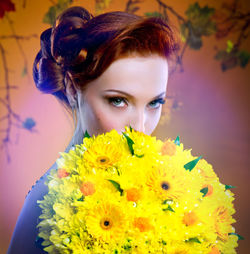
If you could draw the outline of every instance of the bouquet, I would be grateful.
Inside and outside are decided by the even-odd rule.
[[[232,226],[235,221],[232,216],[235,211],[232,203],[234,199],[231,190],[232,186],[222,184],[208,162],[201,157],[192,157],[191,150],[185,150],[178,137],[174,140],[169,139],[164,142],[127,127],[123,134],[119,134],[114,130],[92,138],[86,133],[82,145],[77,145],[67,153],[60,153],[61,157],[57,161],[58,168],[52,170],[47,180],[48,192],[38,203],[42,210],[38,226],[39,230],[39,237],[43,239],[44,250],[50,253],[110,253],[114,254],[127,253],[141,253],[194,254],[198,253],[217,254],[222,253],[227,254],[236,253],[237,241],[240,237]]]

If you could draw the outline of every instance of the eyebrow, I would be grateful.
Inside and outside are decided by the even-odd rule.
[[[109,89],[104,91],[105,92],[114,92],[119,93],[131,98],[135,98],[133,96],[128,93],[124,92],[124,91],[112,89]],[[163,96],[166,92],[163,92],[153,98],[151,99],[154,100]]]

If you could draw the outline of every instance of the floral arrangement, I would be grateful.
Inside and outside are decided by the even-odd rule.
[[[192,254],[201,253],[215,254],[222,253],[227,254],[236,253],[237,241],[240,236],[236,234],[232,225],[235,221],[232,217],[235,211],[232,202],[234,198],[230,190],[233,186],[221,184],[210,164],[200,157],[196,158],[191,155],[191,150],[184,150],[183,146],[178,137],[174,140],[169,139],[164,142],[127,127],[123,134],[118,134],[115,130],[92,138],[86,133],[83,144],[77,145],[67,153],[60,153],[61,157],[57,161],[58,169],[53,169],[48,177],[48,194],[44,196],[44,200],[38,201],[39,205],[42,209],[39,226],[39,237],[43,239],[44,250],[50,253],[142,253]]]

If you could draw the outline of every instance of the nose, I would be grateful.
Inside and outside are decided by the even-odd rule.
[[[134,130],[145,133],[146,116],[146,112],[145,114],[144,110],[139,110],[135,112],[132,116],[130,121],[130,125]]]

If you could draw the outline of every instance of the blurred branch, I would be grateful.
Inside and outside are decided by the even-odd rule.
[[[138,9],[139,11],[139,6],[138,8],[137,4],[143,2],[140,0],[129,0],[126,4],[125,12],[131,13],[134,14]]]
[[[3,148],[4,148],[7,158],[8,164],[10,161],[10,157],[9,153],[8,144],[10,140],[11,122],[11,108],[10,95],[9,86],[10,88],[9,81],[8,70],[7,65],[7,61],[5,51],[1,43],[0,44],[0,51],[3,64],[4,72],[4,77],[6,89],[6,94],[5,99],[4,101],[1,97],[0,100],[0,102],[6,106],[8,112],[7,115],[1,118],[1,122],[6,119],[7,121],[7,127],[5,132],[6,132],[5,136],[2,140],[1,150]],[[0,130],[3,131],[5,130]]]
[[[14,35],[4,35],[0,36],[0,40],[8,39],[23,40],[28,40],[32,38],[37,38],[39,37],[35,34],[33,34],[28,36]]]
[[[28,62],[24,51],[22,46],[20,42],[20,37],[19,39],[16,33],[13,25],[13,21],[9,18],[7,14],[6,13],[6,18],[9,24],[11,30],[14,37],[14,39],[15,39],[21,54],[24,60],[24,68],[28,76],[29,73],[28,68]]]
[[[183,17],[173,9],[173,8],[162,1],[160,0],[156,0],[157,2],[158,3],[160,16],[162,16],[168,23],[169,21],[169,17],[168,12],[174,16],[177,20],[179,24],[183,24],[187,22],[185,18]],[[178,68],[178,66],[181,72],[184,71],[183,64],[183,59],[184,53],[186,49],[188,44],[186,42],[183,46],[182,44],[182,48],[177,51],[175,51],[175,65],[170,74],[172,75]]]
[[[7,162],[10,163],[11,161],[9,150],[9,145],[11,142],[11,132],[14,126],[20,129],[26,129],[32,132],[35,125],[34,119],[28,118],[24,119],[26,120],[22,120],[20,116],[12,109],[11,99],[11,95],[10,90],[19,88],[16,86],[10,85],[9,76],[10,71],[8,67],[6,52],[1,42],[0,43],[0,57],[2,61],[3,67],[4,82],[4,86],[0,86],[0,90],[5,90],[5,97],[0,99],[0,104],[5,107],[6,113],[0,118],[1,126],[6,126],[6,128],[1,128],[0,132],[5,134],[3,138],[2,137],[0,149],[4,149],[7,158]],[[6,13],[5,16],[9,24],[12,34],[13,35],[1,35],[0,40],[13,39],[16,41],[19,50],[24,60],[24,73],[27,74],[28,72],[28,62],[24,51],[22,46],[20,42],[22,40],[28,40],[32,38],[37,38],[37,35],[33,34],[28,36],[17,35],[13,26],[13,23],[8,17]]]
[[[158,2],[159,6],[159,9],[161,13],[161,8],[163,8],[163,13],[166,13],[166,10],[168,10],[177,18],[179,22],[186,22],[186,20],[179,14],[170,6],[166,4],[160,0],[155,0]],[[167,15],[168,14],[163,14],[166,15],[165,18],[167,18]]]
[[[222,3],[221,8],[216,11],[214,18],[217,27],[216,36],[217,39],[223,39],[232,35],[233,33],[236,34],[236,38],[233,43],[229,38],[227,41],[227,48],[220,50],[217,48],[215,48],[217,52],[216,51],[215,59],[220,61],[222,72],[235,67],[239,66],[243,68],[247,65],[250,59],[250,53],[247,51],[242,49],[242,45],[245,40],[249,37],[250,31],[250,14],[249,10],[243,10],[240,4],[239,0],[235,0],[231,1]]]

